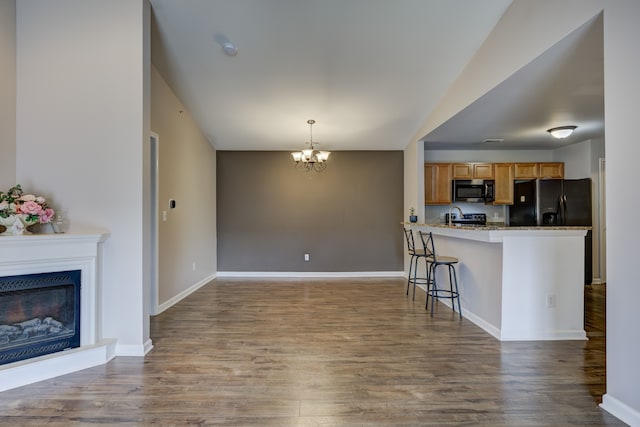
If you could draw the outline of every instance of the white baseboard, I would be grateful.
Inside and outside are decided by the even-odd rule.
[[[151,338],[141,345],[127,345],[117,344],[115,356],[125,356],[144,357],[153,347]]]
[[[474,313],[463,307],[462,311],[463,319],[464,318],[470,321],[497,339],[500,340],[501,333],[500,329],[482,319]],[[451,300],[439,299],[438,302],[443,304],[449,308],[452,309],[452,304]],[[418,284],[418,288],[422,289],[426,294],[426,286]]]
[[[400,278],[404,277],[404,271],[381,271],[359,272],[263,272],[241,271],[219,271],[216,278]]]
[[[615,417],[631,426],[640,426],[640,412],[623,403],[608,393],[607,393],[602,396],[602,402],[600,407]]]
[[[216,278],[215,273],[201,280],[180,293],[167,301],[159,305],[157,311],[154,315],[157,315],[161,313],[196,291],[200,288]]]
[[[631,426],[640,426],[640,411],[630,407],[607,393],[603,395],[603,401],[599,406],[612,415]]]
[[[100,365],[106,363],[114,357],[115,340],[103,340],[96,344],[84,346],[12,363],[0,367],[0,392],[56,377]]]
[[[521,334],[512,337],[504,334],[501,329],[489,323],[463,306],[462,311],[463,317],[476,325],[495,338],[501,341],[531,341],[572,340],[587,340],[586,332],[583,330],[557,331],[546,331],[542,332],[538,331],[526,334]],[[438,302],[443,304],[450,309],[452,308],[451,300],[445,299],[439,299]],[[418,284],[416,287],[426,292],[426,286]]]

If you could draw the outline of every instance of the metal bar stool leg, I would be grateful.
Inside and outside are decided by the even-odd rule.
[[[453,266],[452,265],[448,265],[448,269],[449,281],[450,289],[449,293],[451,297],[452,309],[455,314],[456,309],[455,308],[455,298],[457,294],[455,293],[454,292],[454,287],[452,277],[452,270]]]
[[[428,258],[424,256],[425,264],[426,278],[424,283],[426,284],[426,288],[427,302],[428,304],[428,299],[430,284],[430,269],[432,264],[430,263]],[[414,301],[415,299],[415,286],[414,288]],[[416,264],[416,270],[417,268],[417,262]]]
[[[455,268],[453,265],[449,266],[453,269],[453,273],[455,289],[456,300],[458,301],[458,310],[460,319],[462,319],[462,312],[461,307],[460,296],[458,288],[457,275]],[[455,310],[455,302],[456,301],[452,300],[452,307],[454,307],[454,312]]]
[[[418,278],[417,279],[418,262],[420,257],[416,257],[416,258],[414,266],[414,272],[413,289],[413,293],[412,300],[415,301],[415,294],[417,282]]]
[[[431,290],[431,309],[430,314],[432,318],[434,314],[434,307],[437,300],[437,293],[438,291],[436,277],[437,272],[436,270],[437,264],[434,263],[432,266],[432,274],[433,274]]]
[[[412,267],[414,262],[414,260],[416,257],[412,255],[410,258],[410,265],[408,274],[407,285],[406,295],[408,296],[411,282]]]

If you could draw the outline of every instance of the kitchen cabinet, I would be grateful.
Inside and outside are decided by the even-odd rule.
[[[451,185],[453,179],[486,179],[495,181],[493,205],[509,205],[514,203],[513,185],[515,180],[524,180],[540,178],[564,178],[564,162],[529,162],[507,163],[485,163],[467,162],[465,163],[425,163],[425,204],[432,205],[446,205],[452,203],[452,196]]]
[[[514,204],[514,164],[510,163],[493,163],[495,184],[494,191],[494,205]]]
[[[564,179],[564,162],[556,162],[554,163],[539,163],[539,169],[538,173],[540,178],[555,178]]]
[[[494,179],[494,171],[493,164],[489,163],[453,163],[453,179]]]
[[[553,178],[557,178],[561,179],[564,178],[564,163],[560,162],[546,162],[536,163],[529,162],[525,163],[514,163],[514,178],[519,179]]]
[[[538,178],[538,163],[514,163],[514,179],[533,179]]]
[[[451,185],[453,174],[453,165],[450,163],[425,163],[424,169],[425,187],[425,204],[431,204],[435,205],[442,204],[447,205],[452,202]]]

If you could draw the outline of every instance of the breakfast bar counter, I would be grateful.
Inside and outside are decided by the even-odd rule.
[[[584,264],[585,236],[590,227],[507,227],[498,225],[478,226],[436,224],[404,223],[408,227],[412,228],[416,239],[416,245],[420,245],[419,231],[433,233],[437,254],[454,256],[459,259],[458,278],[463,316],[500,340],[586,340],[584,326]],[[447,283],[447,279],[438,277],[439,283]]]

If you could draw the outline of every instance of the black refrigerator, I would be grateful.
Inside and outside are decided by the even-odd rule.
[[[573,180],[551,179],[538,179],[514,183],[514,204],[509,207],[509,225],[514,226],[592,226],[591,178]],[[592,233],[590,229],[585,238],[585,284],[590,284],[592,279]]]

